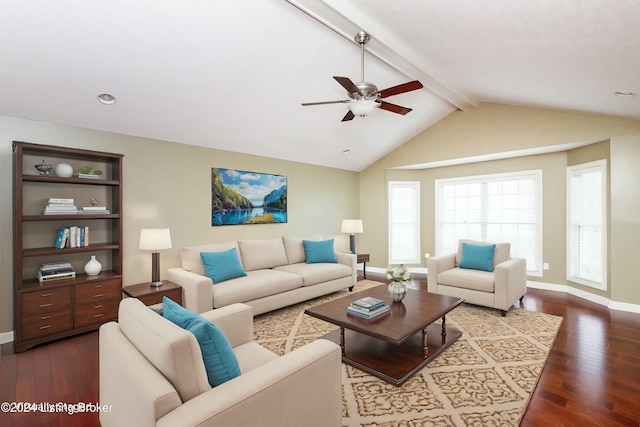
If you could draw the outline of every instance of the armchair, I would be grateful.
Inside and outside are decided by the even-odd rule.
[[[110,322],[100,326],[99,343],[100,403],[110,409],[99,414],[102,427],[121,426],[289,426],[340,426],[342,410],[341,389],[341,354],[338,346],[326,340],[317,340],[280,357],[253,341],[253,317],[251,307],[243,304],[235,304],[200,314],[221,328],[228,339],[238,360],[241,375],[213,388],[209,384],[198,342],[194,335],[159,315],[134,298],[126,298],[120,302],[118,323]]]
[[[463,243],[468,243],[474,245],[487,245],[487,242],[468,240],[460,240],[457,253],[438,256],[433,257],[427,260],[428,273],[427,286],[429,292],[462,298],[468,303],[499,309],[503,318],[518,298],[522,303],[526,290],[526,261],[522,258],[510,258],[510,243],[496,243],[490,272],[477,269],[460,268]]]

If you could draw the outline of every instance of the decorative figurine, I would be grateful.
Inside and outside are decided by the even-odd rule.
[[[45,164],[45,160],[43,160],[41,164],[35,165],[35,168],[39,171],[40,175],[48,176],[51,170],[52,170],[52,166],[48,164]]]

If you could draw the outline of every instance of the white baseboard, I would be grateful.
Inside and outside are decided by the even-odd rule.
[[[0,333],[0,344],[2,344],[9,343],[14,341],[14,333],[15,332],[12,331],[8,332]]]
[[[614,301],[612,301],[608,298],[592,294],[588,292],[565,285],[564,285],[533,281],[527,281],[527,286],[531,288],[549,290],[567,293],[592,302],[605,306],[610,309],[635,313],[640,313],[640,305]]]

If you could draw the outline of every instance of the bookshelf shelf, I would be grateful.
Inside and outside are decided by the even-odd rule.
[[[15,352],[24,351],[36,345],[96,329],[103,323],[117,318],[117,307],[122,295],[122,164],[124,156],[120,154],[13,141],[14,191],[14,324],[16,332],[14,342]],[[74,199],[81,206],[87,206],[94,197],[110,210],[110,214],[67,214],[43,215],[44,208],[50,198]],[[89,246],[57,248],[53,246],[60,227],[89,226],[92,241]],[[43,162],[53,165],[63,163],[70,164],[75,171],[87,165],[104,172],[99,179],[56,176],[53,169],[46,175],[41,175],[34,166]],[[76,277],[40,282],[37,277],[39,266],[52,262],[71,263]],[[89,276],[83,273],[84,264],[89,260],[90,255],[96,255],[104,269],[96,276]]]

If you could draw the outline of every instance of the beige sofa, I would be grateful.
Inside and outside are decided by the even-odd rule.
[[[307,264],[302,238],[293,238],[284,237],[258,240],[244,240],[188,247],[183,248],[181,252],[182,268],[169,268],[167,278],[183,287],[183,307],[198,313],[236,303],[243,303],[252,307],[254,316],[260,314],[340,290],[353,287],[356,282],[356,256],[352,254],[336,252],[337,263],[323,263]],[[248,275],[214,284],[206,275],[200,253],[225,251],[236,247],[242,267]],[[319,235],[304,240],[321,240]]]
[[[506,312],[513,306],[516,300],[522,301],[527,289],[526,280],[526,260],[521,258],[510,258],[510,243],[496,243],[493,260],[493,272],[472,269],[460,268],[462,248],[462,243],[481,244],[487,244],[487,242],[461,239],[456,253],[432,257],[427,260],[428,273],[427,286],[429,292],[461,298],[465,298],[465,302],[501,310],[502,316],[506,316]]]
[[[198,342],[194,335],[162,317],[135,298],[126,298],[120,302],[118,323],[110,322],[101,326],[99,334],[99,379],[100,405],[108,409],[99,413],[102,427],[201,426],[340,426],[342,411],[341,384],[341,355],[339,346],[327,340],[317,340],[280,357],[253,341],[253,318],[250,306],[236,303],[201,315],[220,327],[228,339],[238,360],[241,375],[213,388],[209,384]]]

